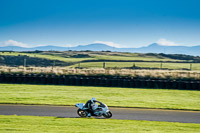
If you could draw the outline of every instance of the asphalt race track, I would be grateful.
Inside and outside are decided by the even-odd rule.
[[[112,119],[118,119],[135,120],[139,120],[160,121],[177,122],[188,123],[200,123],[200,111],[191,111],[171,110],[152,109],[148,109],[128,108],[109,108],[113,115]],[[21,115],[42,116],[51,116],[71,118],[80,118],[77,114],[77,109],[79,108],[68,106],[54,106],[34,105],[25,105],[1,104],[0,107],[0,115]]]

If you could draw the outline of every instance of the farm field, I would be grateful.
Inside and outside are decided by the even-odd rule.
[[[21,53],[17,52],[8,53],[10,52],[3,52],[5,53],[0,52],[0,55],[16,56],[21,55],[21,56],[25,55],[31,57],[43,58],[51,60],[57,60],[67,62],[77,62],[85,60],[96,60],[92,58],[73,58],[71,57],[69,58],[65,57],[67,58],[58,55],[52,54],[47,54],[31,53],[25,53],[19,52]]]
[[[106,61],[106,68],[120,68],[131,67],[134,65],[140,68],[140,69],[144,68],[147,69],[158,68],[182,70],[182,69],[189,70],[190,70],[190,66],[193,70],[200,70],[200,63],[192,63],[192,66],[189,65],[192,61],[199,62],[199,57],[189,57],[182,55],[176,56],[178,55],[173,55],[153,54],[149,54],[131,53],[111,52],[107,52],[77,51],[67,51],[63,52],[53,51],[48,51],[44,52],[0,52],[0,57],[1,55],[0,62],[4,62],[4,58],[3,56],[25,56],[50,60],[54,60],[57,65],[56,60],[58,61],[65,62],[66,66],[71,67],[95,68],[102,68],[104,60]],[[20,61],[22,66],[23,65],[24,65],[23,61]],[[21,58],[17,59],[20,60],[24,60]],[[96,62],[94,61],[99,61],[98,60],[103,62]],[[30,63],[25,65],[30,66]],[[179,62],[186,62],[184,63],[177,63]],[[31,58],[27,59],[31,61]],[[140,61],[138,62],[133,62],[135,61]],[[161,61],[163,62],[161,66]],[[129,62],[124,62],[124,61],[128,61]],[[4,64],[6,65],[6,61]],[[58,65],[59,67],[59,62]]]
[[[120,53],[112,55],[104,55],[96,54],[92,54],[90,55],[98,60],[137,60],[152,61],[180,61],[178,60],[172,59],[164,57],[151,56],[133,53],[134,54],[129,53],[123,54],[118,54]]]
[[[190,70],[190,63],[161,63],[163,64],[156,62],[106,62],[106,67],[109,68],[121,68],[126,67],[133,68],[133,64],[135,67],[148,68],[159,68],[163,67],[161,68],[174,69],[186,69]],[[86,62],[84,63],[76,64],[68,67],[80,67],[78,66],[85,68],[103,68],[103,63],[105,62]],[[200,70],[200,63],[193,63],[192,66],[192,70]]]
[[[50,51],[52,52],[33,53],[14,52],[0,52],[0,55],[8,55],[12,56],[25,55],[33,57],[43,58],[50,59],[56,59],[62,61],[67,61],[74,62],[86,60],[136,60],[153,61],[179,61],[179,60],[167,58],[167,57],[154,56],[144,55],[146,54],[129,53],[111,52],[80,52],[82,51],[76,52],[71,51],[63,52],[56,52]],[[75,55],[80,55],[78,56]]]
[[[43,132],[85,132],[89,133],[100,132],[109,132],[113,133],[124,132],[145,133],[143,132],[160,133],[169,133],[167,132],[174,133],[199,133],[200,128],[200,124],[187,123],[167,122],[146,121],[128,120],[103,119],[71,118],[65,118],[49,117],[27,116],[13,116],[15,115],[8,116],[0,115],[0,129],[1,133],[14,132],[38,132],[36,133]]]
[[[151,108],[174,109],[200,110],[200,91],[173,90],[153,89],[136,89],[138,88],[133,89],[129,88],[99,87],[70,86],[41,85],[34,85],[12,84],[0,84],[0,103],[19,104],[41,104],[64,105],[74,105],[79,102],[85,102],[92,97],[94,97],[99,100],[105,103],[109,106],[133,107]]]

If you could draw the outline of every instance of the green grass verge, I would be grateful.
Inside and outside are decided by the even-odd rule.
[[[0,103],[26,104],[43,104],[66,105],[75,105],[76,103],[85,102],[92,97],[94,97],[99,100],[105,103],[109,106],[133,107],[155,108],[172,109],[183,109],[196,110],[200,110],[200,91],[177,90],[157,89],[141,89],[125,88],[103,87],[94,87],[72,86],[66,86],[44,85],[34,85],[12,84],[0,84]]]
[[[55,133],[62,132],[81,132],[92,133],[107,132],[120,133],[122,132],[129,133],[127,132],[142,133],[148,132],[151,133],[199,133],[200,129],[200,124],[187,123],[167,122],[146,121],[126,120],[104,119],[98,119],[76,118],[63,118],[49,117],[27,116],[6,116],[0,115],[0,132],[2,133],[15,132],[32,132],[36,133],[43,132],[57,132]]]

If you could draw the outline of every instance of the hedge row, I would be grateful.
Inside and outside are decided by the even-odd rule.
[[[128,77],[120,77],[108,76],[110,77],[102,76],[96,76],[68,75],[46,75],[26,74],[0,74],[0,83],[8,83],[29,84],[33,84],[62,85],[67,85],[88,86],[118,87],[141,88],[150,88],[171,89],[175,89],[196,90],[200,90],[200,81],[187,81],[157,80],[151,80],[139,79]]]

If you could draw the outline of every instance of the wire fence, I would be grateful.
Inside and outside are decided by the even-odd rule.
[[[176,79],[195,80],[200,80],[200,71],[196,71],[176,70],[160,70],[132,69],[116,69],[92,68],[87,68],[81,69],[77,68],[57,67],[26,67],[26,69],[25,70],[23,66],[16,67],[0,66],[0,73],[22,73],[26,74],[33,73],[54,74],[61,75],[87,75],[105,75],[122,76],[133,77],[148,78],[155,79],[153,78],[160,79]]]

